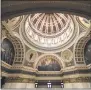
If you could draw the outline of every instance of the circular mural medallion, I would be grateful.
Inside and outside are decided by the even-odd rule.
[[[70,62],[71,61],[73,57],[73,53],[68,49],[64,51],[61,53],[61,55],[62,57],[65,62]]]
[[[29,62],[34,62],[37,57],[38,57],[38,53],[32,50],[28,50],[26,53],[26,60]]]

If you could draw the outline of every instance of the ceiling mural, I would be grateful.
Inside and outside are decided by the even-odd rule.
[[[30,49],[30,51],[29,49],[26,53],[26,58],[24,64],[26,66],[33,67],[34,61],[35,63],[36,58],[38,58],[38,53],[37,52]]]
[[[34,62],[37,57],[38,57],[38,53],[37,52],[32,50],[28,50],[26,53],[26,60],[29,62]]]
[[[84,51],[84,55],[85,61],[87,65],[91,63],[91,38],[86,44]]]
[[[15,53],[13,44],[12,43],[9,39],[6,38],[2,41],[1,46],[1,60],[2,60],[7,63],[11,65],[13,64],[14,57]]]
[[[56,59],[55,61],[55,58],[48,56],[46,56],[42,58],[37,65],[37,67],[35,67],[39,70],[37,71],[60,71],[61,69],[60,65]]]
[[[71,50],[68,49],[66,50],[62,52],[61,51],[61,56],[65,62],[70,62],[73,58],[73,54]]]

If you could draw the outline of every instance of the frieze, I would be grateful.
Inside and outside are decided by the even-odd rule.
[[[64,83],[79,83],[82,82],[80,83],[85,82],[91,82],[91,77],[76,77],[78,78],[73,78],[61,79]],[[10,82],[19,83],[19,82],[24,83],[29,83],[33,82],[33,83],[37,80],[33,79],[27,78],[13,77],[8,77],[10,78],[6,78],[6,82]]]
[[[79,77],[77,78],[68,78],[63,80],[65,84],[66,83],[75,83],[82,82],[80,83],[85,82],[91,82],[91,77]]]
[[[47,74],[43,73],[42,74],[37,72],[32,72],[20,70],[16,70],[12,69],[13,70],[9,69],[8,69],[4,67],[2,67],[2,72],[5,71],[6,73],[13,74],[18,74],[31,75],[39,77],[39,76],[43,77],[41,76],[54,76],[52,75],[57,76],[57,74],[60,76],[72,75],[77,74],[90,74],[91,73],[91,69],[89,69],[83,70],[85,69],[81,70],[77,70],[66,72],[60,72],[59,74],[56,72],[51,74],[51,72],[49,73],[45,73]]]
[[[20,83],[18,82],[24,83],[28,83],[36,81],[34,79],[26,78],[14,77],[8,77],[10,78],[6,78],[6,82],[11,82]]]

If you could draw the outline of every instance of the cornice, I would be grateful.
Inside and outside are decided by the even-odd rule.
[[[51,77],[38,77],[32,78],[34,77],[30,78],[27,78],[27,76],[25,77],[16,77],[18,76],[15,77],[13,76],[6,78],[6,82],[10,83],[9,82],[17,83],[21,82],[19,83],[26,83],[35,82],[37,80],[61,80],[65,83],[77,83],[82,82],[80,83],[87,82],[91,82],[91,76],[90,75],[86,75],[82,74],[80,75],[76,75],[72,76],[72,75],[69,77],[53,77],[55,76]]]
[[[21,70],[13,69],[8,69],[4,67],[2,67],[2,72],[6,73],[8,76],[13,76],[17,77],[15,76],[27,77],[25,76],[30,77],[34,77],[32,78],[37,77],[46,77],[44,76],[51,77],[63,77],[61,78],[66,77],[73,75],[73,76],[76,75],[76,77],[78,73],[78,76],[82,74],[85,75],[83,74],[88,75],[88,74],[91,75],[91,69],[79,69],[71,71],[68,71],[64,72],[66,71],[56,72],[58,71],[54,72],[46,72],[48,71],[44,72],[39,71],[41,72],[33,72]],[[3,74],[2,75],[3,77]]]

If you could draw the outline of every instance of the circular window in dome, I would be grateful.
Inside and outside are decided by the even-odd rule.
[[[75,19],[71,16],[67,14],[57,13],[34,13],[36,14],[31,14],[27,16],[26,17],[24,21],[21,25],[20,33],[22,38],[23,38],[25,42],[28,46],[33,48],[39,51],[46,52],[57,52],[61,50],[66,49],[70,46],[71,46],[73,42],[76,38],[77,36],[78,38],[79,31],[78,26],[75,22]]]

